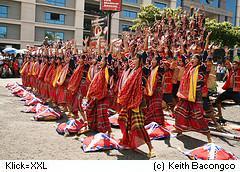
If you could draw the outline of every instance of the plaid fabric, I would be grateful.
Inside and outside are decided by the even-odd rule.
[[[131,110],[126,111],[126,109],[122,109],[119,115],[119,120],[118,118],[119,125],[123,135],[123,137],[121,140],[120,144],[128,146],[132,148],[136,148],[145,143],[150,143],[150,139],[148,134],[145,128],[144,127],[144,117],[142,113],[143,112],[137,113],[136,113]]]
[[[109,102],[108,97],[106,97],[100,100],[91,101],[88,106],[86,110],[88,123],[90,128],[91,129],[98,132],[102,132],[104,133],[112,130],[111,129],[110,123],[108,117],[108,112]]]
[[[146,110],[144,115],[145,119],[145,125],[150,124],[148,123],[154,122],[159,123],[157,124],[162,125],[164,122],[164,115],[162,107],[162,92],[159,87],[151,97],[147,97],[147,110]]]
[[[204,118],[204,112],[203,107],[201,103],[196,103],[190,102],[186,100],[181,99],[176,106],[175,111],[176,118],[175,119],[175,126],[178,130],[183,131],[194,131],[202,133],[206,133],[209,132],[208,124],[207,123]]]

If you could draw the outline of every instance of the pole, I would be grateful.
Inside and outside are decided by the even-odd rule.
[[[110,45],[111,37],[111,23],[112,17],[112,13],[110,10],[108,13],[108,20],[107,25],[108,23],[108,28],[107,41],[108,45]]]

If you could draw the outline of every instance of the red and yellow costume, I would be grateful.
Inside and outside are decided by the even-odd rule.
[[[144,116],[141,111],[140,105],[142,101],[143,96],[142,83],[142,69],[140,66],[139,68],[134,70],[134,69],[130,72],[128,71],[129,75],[125,75],[125,79],[121,82],[122,87],[121,88],[118,95],[118,102],[123,108],[120,113],[118,121],[123,137],[120,143],[123,145],[128,146],[132,148],[135,148],[145,143],[150,143],[150,139],[144,127]]]
[[[109,105],[108,94],[108,87],[109,77],[108,68],[103,68],[95,75],[89,86],[87,94],[87,99],[89,100],[89,104],[86,111],[87,113],[87,117],[89,128],[95,131],[106,133],[104,132],[111,132],[111,128],[110,123],[108,117],[108,113],[107,113]]]
[[[177,94],[180,99],[176,106],[175,111],[176,118],[175,119],[175,128],[182,132],[185,131],[194,131],[207,134],[209,131],[208,125],[204,118],[204,112],[202,102],[202,87],[204,80],[204,76],[202,71],[200,67],[200,65],[196,66],[192,66],[191,62],[186,67],[186,69],[183,77],[181,81],[179,89],[178,94]]]
[[[161,125],[164,124],[164,116],[162,106],[162,99],[163,95],[161,82],[162,80],[162,74],[160,74],[159,70],[159,66],[156,66],[155,68],[151,70],[151,73],[149,77],[148,76],[146,91],[147,95],[146,100],[147,98],[147,110],[145,114],[144,113],[145,119],[145,124],[148,124],[152,122],[155,122]]]

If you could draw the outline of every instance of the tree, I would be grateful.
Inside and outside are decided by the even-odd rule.
[[[221,45],[222,46],[227,46],[232,48],[236,45],[240,45],[240,27],[234,27],[231,23],[227,22],[224,22],[220,23],[216,22],[216,20],[211,20],[207,19],[206,22],[206,30],[208,31],[212,31],[211,39],[210,39],[211,41]]]
[[[132,26],[132,30],[136,30],[138,28],[142,28],[142,29],[146,26],[151,27],[159,20],[170,17],[174,18],[176,23],[180,22],[182,14],[186,14],[190,19],[192,17],[180,8],[174,9],[169,8],[161,9],[158,8],[153,5],[149,5],[147,6],[143,6],[140,11],[136,20],[134,20],[134,25]],[[212,30],[212,34],[210,38],[210,41],[220,45],[223,46],[227,46],[233,48],[235,44],[236,45],[240,45],[240,27],[236,27],[231,24],[232,23],[226,22],[219,23],[215,21],[217,20],[211,20],[207,18],[206,21],[205,25],[206,29],[206,33]]]

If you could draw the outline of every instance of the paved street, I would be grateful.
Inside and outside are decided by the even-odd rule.
[[[9,82],[21,82],[21,79],[0,79],[0,159],[7,159],[5,160],[14,159],[42,159],[46,160],[48,159],[53,160],[57,159],[61,160],[66,159],[82,160],[89,159],[93,160],[102,159],[106,160],[143,159],[147,159],[145,154],[133,151],[119,151],[115,150],[104,152],[88,153],[84,153],[81,148],[81,143],[72,137],[63,137],[56,133],[56,122],[37,122],[31,120],[32,114],[20,112],[25,109],[22,102],[18,98],[13,96],[4,86]],[[188,150],[204,145],[207,141],[206,137],[197,133],[190,132],[185,134],[179,138],[172,138],[165,140],[153,141],[154,148],[157,156],[153,159],[183,160],[188,158],[177,149]],[[214,142],[229,151],[240,157],[240,141],[231,140],[225,138],[213,137]],[[235,124],[240,125],[240,107],[235,105],[233,106],[227,106],[223,112],[225,118]],[[120,129],[114,129],[114,134],[116,137],[120,137]],[[147,152],[147,148],[145,145],[139,148],[144,152]],[[66,120],[65,118],[60,121]],[[239,136],[240,132],[238,132]]]

